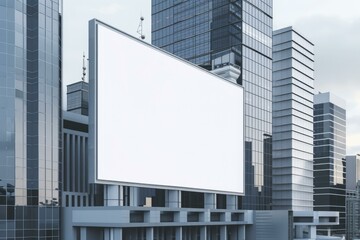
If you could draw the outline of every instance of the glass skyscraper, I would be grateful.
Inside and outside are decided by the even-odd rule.
[[[78,113],[82,115],[88,116],[88,106],[89,90],[89,86],[87,82],[83,81],[79,81],[79,82],[74,83],[67,86],[67,109],[69,112]]]
[[[239,199],[238,207],[245,209],[269,209],[271,205],[271,150],[272,118],[271,114],[272,82],[272,0],[191,0],[187,1],[173,0],[152,0],[152,44],[157,46],[209,70],[213,70],[223,66],[230,65],[240,70],[240,74],[236,82],[244,86],[245,94],[245,195]]]
[[[346,105],[344,100],[330,93],[321,93],[314,96],[314,211],[338,211],[340,214],[340,222],[339,226],[334,226],[330,228],[331,235],[338,235],[343,236],[345,233],[345,209],[346,187]],[[327,234],[328,228],[320,228],[320,233]]]
[[[314,45],[307,39],[292,28],[292,27],[288,27],[274,31],[273,36],[273,190],[273,210],[280,210],[307,211],[313,211],[313,158],[314,154],[313,145],[313,106],[314,84]]]
[[[0,239],[59,239],[59,163],[61,151],[61,25],[61,0],[0,0]]]

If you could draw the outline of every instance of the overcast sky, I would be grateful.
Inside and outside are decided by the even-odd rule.
[[[315,44],[315,87],[317,91],[325,92],[329,91],[345,99],[347,103],[347,154],[353,154],[360,153],[360,11],[360,0],[342,0],[340,5],[338,0],[274,0],[274,30],[283,27],[292,26],[299,32]],[[146,41],[150,42],[151,24],[151,0],[64,0],[63,18],[64,22],[63,49],[63,72],[64,86],[80,80],[82,73],[82,56],[83,52],[87,53],[87,36],[88,20],[96,18],[130,34],[137,36],[137,30],[141,15],[145,17],[144,26],[144,32],[146,36]]]

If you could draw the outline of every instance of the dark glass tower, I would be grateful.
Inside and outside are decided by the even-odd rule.
[[[61,40],[61,0],[0,0],[0,239],[59,239],[59,176],[59,163],[61,151]]]
[[[345,101],[330,93],[322,93],[314,96],[314,211],[338,211],[340,214],[340,224],[337,226],[318,228],[320,233],[327,235],[330,229],[330,234],[341,236],[345,235],[345,212],[346,184],[346,111]]]
[[[239,208],[248,209],[271,209],[271,162],[272,106],[271,102],[272,94],[272,0],[190,0],[186,1],[178,0],[152,0],[152,40],[153,44],[209,70],[213,70],[223,66],[230,65],[240,69],[241,73],[236,83],[243,85],[245,90],[245,197],[239,198]]]
[[[67,111],[80,114],[83,115],[88,116],[88,111],[89,91],[89,85],[88,83],[83,81],[79,81],[79,82],[74,83],[67,86]]]

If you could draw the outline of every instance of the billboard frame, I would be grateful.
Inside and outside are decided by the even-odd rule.
[[[97,63],[98,55],[98,27],[99,25],[129,38],[139,43],[150,47],[156,51],[159,51],[182,62],[209,74],[215,76],[219,79],[242,89],[243,93],[243,112],[245,109],[245,96],[243,87],[211,72],[189,62],[177,56],[157,47],[147,43],[107,24],[97,19],[93,19],[89,21],[89,102],[89,129],[88,152],[89,156],[88,173],[89,183],[102,184],[108,184],[128,186],[150,188],[198,192],[208,193],[225,194],[241,196],[245,196],[245,140],[244,138],[245,124],[243,124],[243,146],[242,161],[243,167],[241,173],[239,169],[239,174],[242,174],[243,183],[242,192],[237,192],[203,189],[192,188],[177,186],[172,186],[152,184],[139,183],[119,181],[103,180],[98,178],[98,131],[98,95],[97,91],[98,85],[98,67]],[[243,121],[245,121],[245,117],[243,113]]]

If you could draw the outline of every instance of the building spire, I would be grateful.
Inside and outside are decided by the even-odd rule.
[[[85,57],[85,53],[83,53],[83,65],[82,69],[83,69],[82,77],[82,81],[85,82],[86,72],[86,68]]]

